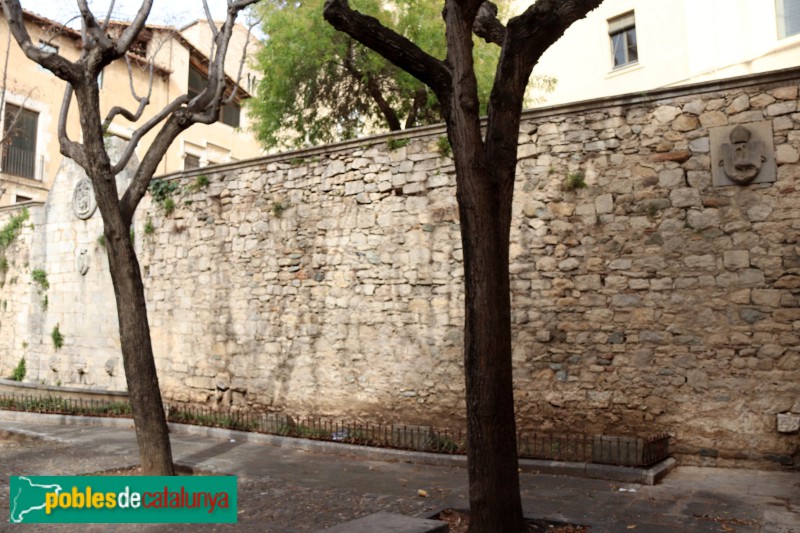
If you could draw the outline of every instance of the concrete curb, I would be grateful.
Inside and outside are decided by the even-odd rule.
[[[362,458],[368,460],[391,462],[403,462],[424,465],[466,467],[466,456],[363,446],[258,433],[252,433],[226,429],[174,423],[169,423],[170,432],[181,434],[261,444],[325,454]],[[654,485],[678,465],[674,458],[667,459],[649,468],[638,468],[599,464],[520,459],[519,467],[522,472],[601,479],[627,483]],[[133,428],[133,419],[63,415],[0,410],[0,421],[25,423],[30,422],[58,425],[68,425],[125,428]],[[13,428],[5,431],[34,437],[65,441],[69,440]]]

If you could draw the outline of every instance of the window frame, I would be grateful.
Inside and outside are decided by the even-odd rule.
[[[612,70],[619,70],[639,63],[638,42],[635,15],[634,10],[614,17],[607,20],[612,66]],[[622,63],[618,63],[617,45],[614,40],[621,38]],[[631,50],[636,57],[631,57]],[[632,36],[633,44],[629,43]]]
[[[40,112],[23,106],[14,104],[6,101],[2,116],[2,127],[3,135],[6,139],[0,151],[0,167],[4,173],[30,179],[37,180],[37,158],[39,146],[39,128]],[[14,142],[21,136],[14,132],[19,131],[26,142],[21,143],[30,145],[32,149]],[[27,131],[23,129],[24,125],[34,126]],[[20,152],[13,156],[9,155],[11,150]],[[29,160],[22,153],[31,154]]]
[[[237,98],[227,103],[221,103],[218,117],[218,121],[236,129],[240,128],[241,122],[241,105]],[[207,85],[207,74],[195,65],[190,63],[187,79],[187,93],[190,99],[192,99],[203,91]]]
[[[800,0],[775,0],[775,9],[777,34],[779,40],[794,37],[800,34]],[[786,10],[788,2],[795,2],[791,7],[791,13],[796,17],[794,20],[794,31],[790,32],[788,31],[789,19],[787,19]]]

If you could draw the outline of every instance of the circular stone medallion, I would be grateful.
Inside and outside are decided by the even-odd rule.
[[[72,205],[74,214],[80,219],[85,220],[92,216],[97,206],[91,182],[88,178],[84,177],[79,180],[74,189]]]

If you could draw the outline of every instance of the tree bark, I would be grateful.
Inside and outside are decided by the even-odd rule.
[[[115,293],[123,362],[140,455],[142,475],[175,476],[168,429],[155,365],[147,315],[145,295],[139,265],[128,230],[118,218],[103,215],[109,268]]]
[[[497,194],[483,187],[459,186],[458,202],[459,206],[465,278],[465,371],[466,385],[468,468],[470,508],[470,532],[491,533],[510,533],[526,531],[523,520],[519,484],[513,390],[509,271],[508,266],[509,246],[510,194]],[[460,176],[460,182],[485,183],[492,181],[486,168]],[[468,145],[459,150],[471,150]]]

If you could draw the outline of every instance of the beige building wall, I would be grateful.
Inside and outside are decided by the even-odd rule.
[[[10,44],[6,102],[38,113],[35,171],[31,177],[25,177],[6,172],[0,173],[0,207],[27,200],[44,201],[62,161],[57,135],[57,127],[65,83],[26,58],[12,38]],[[137,125],[117,116],[108,132],[127,141],[137,127],[187,90],[191,45],[206,51],[208,46],[201,46],[200,40],[206,36],[200,29],[184,41],[174,29],[154,26],[147,54],[156,54],[157,60],[150,103]],[[187,154],[196,157],[201,166],[255,157],[262,153],[261,148],[249,130],[249,121],[243,108],[239,128],[220,122],[210,125],[195,125],[178,137],[162,160],[157,172],[165,174],[185,169]],[[142,62],[131,64],[132,84],[125,61],[117,61],[104,69],[100,96],[102,113],[106,114],[114,106],[122,106],[132,111],[138,108],[131,91],[131,84],[139,97],[147,96],[150,76],[147,65]],[[78,58],[79,34],[69,31],[54,37],[52,33],[53,22],[31,15],[26,22],[34,43],[47,42],[58,47],[59,53],[69,59]],[[246,38],[246,31],[240,27],[234,34],[230,51],[233,55],[225,66],[230,79],[236,79],[243,44],[235,42]],[[81,136],[77,109],[74,103],[68,118],[68,133],[73,140],[80,141]],[[0,17],[0,58],[5,56],[8,40],[8,24]],[[135,152],[140,160],[158,132],[156,128],[145,136]],[[201,22],[193,26],[201,27],[205,23]]]
[[[800,62],[800,34],[780,39],[775,0],[605,0],[598,8],[569,28],[561,39],[544,54],[534,70],[534,74],[553,76],[559,81],[554,92],[545,96],[539,105],[552,105],[620,94],[639,93],[665,87],[750,74],[795,66]],[[638,47],[638,61],[622,67],[614,68],[608,21],[632,11],[634,15]],[[532,3],[528,0],[513,0],[511,13],[518,14]]]

